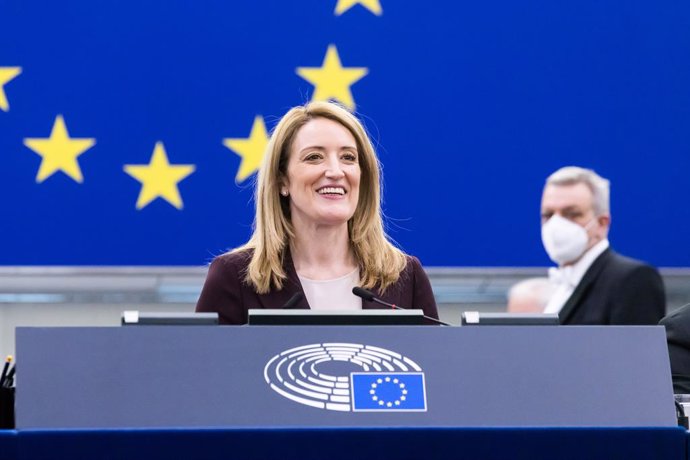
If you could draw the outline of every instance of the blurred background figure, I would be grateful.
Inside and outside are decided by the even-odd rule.
[[[544,309],[548,303],[554,291],[554,287],[546,277],[536,277],[523,280],[513,285],[508,292],[507,301],[507,311],[510,313],[543,313]]]
[[[592,170],[568,165],[558,170],[547,178],[541,201],[541,229],[543,245],[549,257],[559,267],[549,269],[549,278],[557,288],[544,311],[548,313],[558,313],[561,324],[612,325],[656,324],[664,315],[666,310],[664,286],[661,277],[655,268],[645,263],[619,254],[611,249],[608,237],[611,220],[610,207],[610,182]]]
[[[667,338],[674,391],[677,394],[690,394],[690,303],[662,318],[659,324],[665,326]]]

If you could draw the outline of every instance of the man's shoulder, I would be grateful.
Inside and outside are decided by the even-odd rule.
[[[607,278],[613,280],[619,280],[623,282],[627,280],[632,281],[655,280],[660,278],[658,270],[651,265],[643,261],[623,255],[609,249],[600,256],[602,265],[601,271],[598,278]]]
[[[633,271],[641,269],[650,269],[656,271],[656,269],[646,262],[618,253],[611,249],[601,255],[606,257],[606,266],[615,268],[624,271]]]
[[[690,304],[688,304],[663,317],[659,323],[659,324],[665,326],[669,342],[690,348]]]
[[[659,324],[667,326],[672,325],[681,325],[686,326],[688,338],[688,345],[690,345],[690,303],[683,306],[670,313],[666,317],[662,318]]]

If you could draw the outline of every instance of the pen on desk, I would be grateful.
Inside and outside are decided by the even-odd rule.
[[[2,373],[0,377],[0,386],[3,386],[5,382],[7,376],[7,372],[10,364],[12,361],[12,356],[8,355],[6,358]]]

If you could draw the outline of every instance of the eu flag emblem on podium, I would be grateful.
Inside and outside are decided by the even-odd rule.
[[[420,372],[402,373],[377,373],[351,373],[351,386],[353,406],[353,411],[427,411],[424,378],[424,374]]]

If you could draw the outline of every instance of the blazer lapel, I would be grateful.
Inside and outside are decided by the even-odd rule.
[[[611,255],[611,249],[608,248],[593,262],[559,313],[559,319],[561,324],[566,324],[575,312],[582,299],[599,275]]]
[[[303,296],[302,300],[295,305],[292,309],[310,309],[307,298],[304,294],[302,286],[293,263],[289,249],[286,249],[283,261],[283,267],[286,272],[287,277],[281,290],[271,290],[266,294],[258,295],[263,308],[281,309],[297,292],[301,292]]]
[[[291,257],[291,253],[288,246],[284,255],[283,266],[286,272],[287,278],[281,293],[285,293],[287,299],[280,305],[284,305],[295,293],[300,292],[302,293],[302,300],[296,304],[293,308],[298,309],[311,309],[298,276]]]

